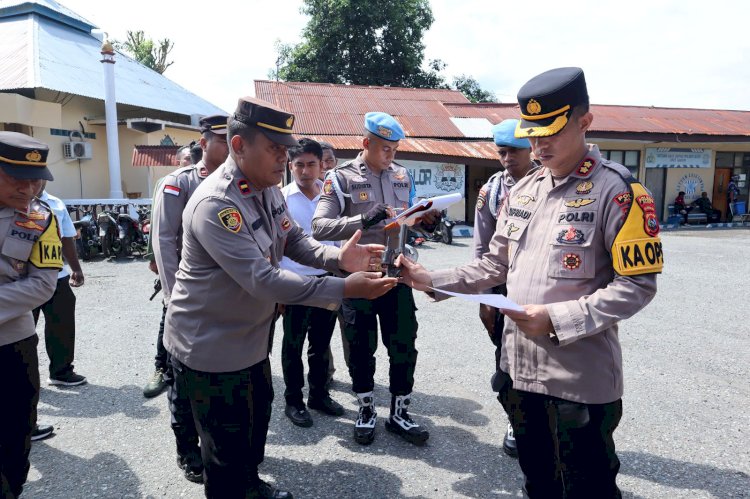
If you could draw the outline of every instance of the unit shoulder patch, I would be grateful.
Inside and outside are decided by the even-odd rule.
[[[242,216],[236,208],[225,208],[218,213],[219,219],[224,227],[231,232],[236,233],[240,231],[242,224]]]
[[[618,274],[628,276],[662,272],[664,262],[662,244],[658,236],[659,226],[655,211],[654,199],[640,183],[633,181],[630,184],[632,192],[622,193],[615,196],[614,201],[627,209],[624,222],[613,243],[611,251],[614,269]],[[634,198],[636,203],[629,202]]]

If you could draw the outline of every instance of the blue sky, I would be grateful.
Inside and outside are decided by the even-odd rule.
[[[432,0],[434,24],[425,37],[426,59],[439,58],[447,63],[447,75],[468,74],[474,76],[484,88],[493,91],[501,102],[513,102],[518,88],[531,77],[550,68],[575,65],[584,68],[592,103],[750,110],[750,25],[750,3],[739,0],[688,1],[656,0],[631,0],[627,3],[586,0],[520,2],[475,0]],[[164,75],[229,112],[240,96],[253,94],[253,79],[265,79],[275,60],[274,43],[278,38],[285,42],[297,42],[307,19],[299,12],[301,0],[264,0],[192,2],[129,0],[123,10],[113,11],[112,3],[92,0],[59,0],[115,38],[123,38],[127,29],[141,29],[153,38],[168,37],[176,43],[172,55],[175,63]]]

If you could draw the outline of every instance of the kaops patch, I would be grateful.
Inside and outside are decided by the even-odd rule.
[[[535,197],[528,195],[520,195],[516,197],[516,201],[518,204],[525,205],[535,201]]]
[[[59,232],[56,217],[50,217],[49,224],[39,238],[35,241],[29,258],[29,262],[38,268],[53,269],[62,269],[63,265],[62,244],[59,236]]]
[[[16,225],[23,228],[31,230],[35,230],[40,232],[44,231],[44,227],[38,224],[31,220],[25,222],[16,221],[15,224]]]
[[[323,193],[326,195],[332,195],[334,191],[331,179],[326,179],[323,186]]]
[[[560,231],[556,239],[558,243],[565,244],[573,244],[580,245],[585,241],[585,237],[582,231],[571,226],[566,230]]]
[[[222,224],[225,228],[231,232],[236,233],[240,231],[242,224],[242,218],[240,212],[235,208],[225,208],[218,213],[218,216]]]
[[[251,193],[251,189],[247,180],[243,179],[239,179],[237,183],[238,187],[240,191],[243,195],[246,195]]]
[[[485,206],[486,200],[487,191],[485,189],[481,189],[478,195],[476,206],[476,210],[481,210]]]
[[[594,186],[593,182],[589,181],[583,181],[576,186],[576,192],[579,194],[587,194],[591,192]]]
[[[577,173],[581,176],[588,176],[591,172],[595,163],[594,159],[586,158],[582,162],[577,169]]]
[[[582,262],[581,257],[577,254],[573,253],[569,253],[564,255],[562,263],[564,268],[570,270],[574,270],[579,268]]]
[[[589,198],[578,198],[578,199],[566,201],[564,204],[567,207],[575,208],[579,208],[594,203],[597,199]]]
[[[658,236],[659,226],[656,216],[653,198],[641,184],[634,180],[630,180],[630,199],[635,199],[637,203],[629,203],[624,222],[613,243],[611,251],[614,270],[620,275],[628,276],[662,272],[664,259],[662,244]]]
[[[179,196],[181,192],[181,190],[179,187],[171,185],[165,185],[163,189],[163,193],[170,194],[175,196]]]

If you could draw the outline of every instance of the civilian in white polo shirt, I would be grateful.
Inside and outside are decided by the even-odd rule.
[[[312,408],[333,416],[341,416],[344,412],[343,407],[331,398],[327,388],[329,360],[329,347],[337,316],[336,311],[302,305],[286,305],[283,317],[282,365],[285,384],[285,414],[296,426],[309,427],[314,423],[306,407]],[[322,149],[319,143],[311,139],[304,138],[299,141],[300,146],[288,148],[289,167],[294,181],[282,189],[291,216],[307,235],[312,235],[311,224],[323,185],[319,178],[321,169]],[[305,266],[284,257],[280,263],[280,268],[309,276],[324,276],[325,271]],[[303,403],[304,369],[302,358],[305,337],[309,341],[308,358],[308,377],[309,393],[307,407]],[[333,241],[321,243],[334,245]]]

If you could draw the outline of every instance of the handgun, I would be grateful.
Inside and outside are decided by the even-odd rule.
[[[152,301],[158,293],[162,290],[162,286],[161,282],[159,278],[156,278],[154,284],[154,290],[152,295],[150,296],[149,301]]]

